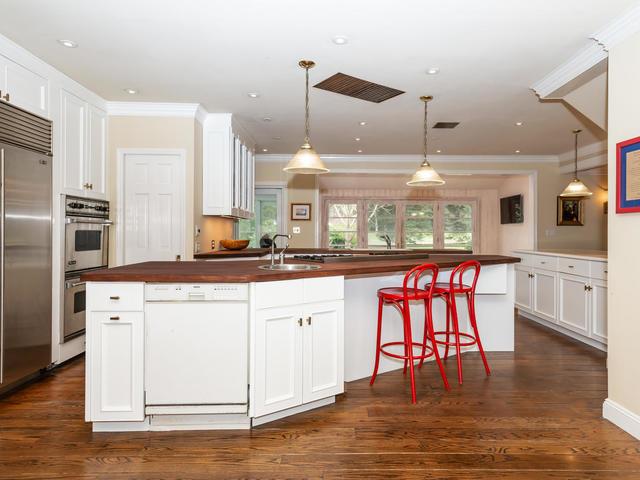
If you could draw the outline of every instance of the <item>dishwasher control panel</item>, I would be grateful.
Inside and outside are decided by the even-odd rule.
[[[149,302],[196,301],[232,301],[237,302],[248,301],[248,284],[212,284],[208,283],[202,284],[145,284],[145,301]]]

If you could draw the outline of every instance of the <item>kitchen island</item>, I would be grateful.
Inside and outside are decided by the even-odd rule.
[[[246,428],[332,403],[347,382],[367,377],[373,372],[377,307],[376,290],[381,287],[401,285],[404,272],[427,261],[440,267],[439,281],[448,281],[451,269],[467,259],[476,259],[483,265],[477,288],[476,307],[479,328],[486,351],[512,351],[514,343],[514,265],[519,258],[490,255],[417,253],[386,256],[361,256],[318,264],[287,259],[287,263],[313,264],[312,270],[284,271],[259,269],[269,262],[258,260],[175,262],[151,262],[114,268],[82,276],[87,283],[87,346],[86,417],[96,431]],[[402,325],[397,310],[386,308],[383,341],[402,339]],[[412,306],[414,338],[422,338],[423,306]],[[444,303],[436,300],[434,308],[436,331],[444,326]],[[380,364],[379,373],[403,367],[401,362],[385,357]],[[468,326],[465,308],[461,308],[461,328]]]

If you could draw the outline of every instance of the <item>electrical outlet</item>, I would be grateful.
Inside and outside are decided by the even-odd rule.
[[[211,250],[215,250],[216,246],[215,240],[211,240],[211,242],[210,246]]]
[[[300,234],[301,232],[301,227],[297,226],[294,226],[292,229],[293,234]]]

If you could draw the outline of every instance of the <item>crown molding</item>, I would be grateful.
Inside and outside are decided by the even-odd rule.
[[[640,31],[640,4],[631,9],[624,15],[614,20],[598,31],[588,37],[594,40],[607,52],[613,47],[632,35]]]
[[[107,102],[107,112],[109,116],[133,116],[156,117],[178,117],[197,118],[199,114],[201,119],[206,112],[198,103],[167,103],[145,102]]]
[[[557,67],[543,78],[529,87],[541,98],[545,98],[580,75],[584,73],[604,60],[608,57],[607,53],[599,43],[594,42],[581,50],[575,55],[567,61]]]
[[[554,155],[430,155],[429,157],[435,164],[452,163],[549,163],[558,164],[558,157]],[[423,159],[422,155],[346,155],[321,155],[321,158],[327,165],[345,163],[350,164],[358,164],[362,163],[371,164],[387,163],[388,164],[419,164]],[[264,163],[284,163],[288,162],[293,154],[256,154],[256,161]]]

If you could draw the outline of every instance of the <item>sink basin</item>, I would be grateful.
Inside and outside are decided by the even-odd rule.
[[[322,268],[320,265],[302,264],[276,264],[272,265],[269,264],[265,265],[261,265],[257,268],[267,270],[295,271],[314,270]]]

